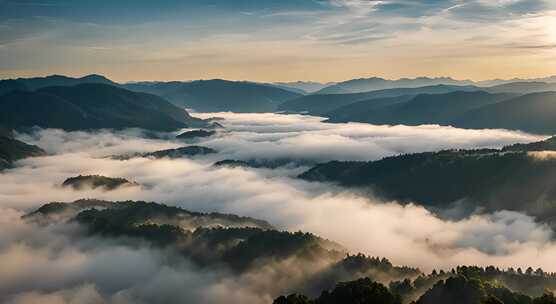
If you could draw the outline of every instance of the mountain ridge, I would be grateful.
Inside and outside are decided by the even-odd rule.
[[[133,92],[128,90],[110,85],[97,83],[85,83],[74,86],[54,86],[42,88],[35,91],[14,91],[0,96],[0,105],[3,110],[0,114],[0,123],[6,127],[17,129],[38,126],[44,128],[59,128],[67,130],[82,130],[108,128],[112,129],[135,128],[142,128],[151,130],[170,131],[191,126],[204,126],[206,122],[190,116],[186,111],[175,106],[160,97],[149,94]]]

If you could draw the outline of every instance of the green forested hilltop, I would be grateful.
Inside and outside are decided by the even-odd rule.
[[[459,266],[453,269],[436,271],[426,274],[415,268],[403,266],[394,266],[388,259],[371,257],[361,254],[350,255],[341,245],[309,233],[299,232],[294,233],[275,230],[270,224],[256,219],[227,214],[191,212],[180,208],[154,203],[128,201],[116,202],[93,200],[79,200],[72,203],[49,203],[23,217],[27,222],[39,225],[51,225],[66,221],[83,225],[85,233],[77,237],[86,238],[91,237],[108,239],[130,246],[148,246],[161,249],[168,253],[173,252],[203,268],[228,270],[238,276],[258,274],[264,269],[264,273],[280,283],[266,292],[276,295],[275,304],[304,303],[408,303],[415,300],[417,304],[440,303],[482,304],[486,303],[539,304],[553,303],[553,297],[543,294],[556,288],[556,274],[547,273],[541,269],[501,269],[494,267]],[[278,295],[292,293],[287,297]]]
[[[491,149],[475,150],[451,150],[410,154],[388,157],[377,161],[363,162],[350,162],[334,161],[318,165],[300,175],[301,178],[311,181],[332,182],[348,187],[372,188],[376,194],[387,199],[393,199],[403,202],[413,202],[433,208],[444,208],[456,201],[465,202],[473,209],[481,207],[487,211],[506,210],[514,210],[530,214],[550,223],[555,223],[556,216],[556,158],[547,156],[536,150],[553,148],[554,138],[542,142],[510,146],[500,150]]]
[[[0,170],[8,168],[12,166],[15,161],[28,157],[39,156],[46,155],[46,152],[40,148],[34,145],[30,145],[15,139],[11,135],[9,131],[2,131],[0,128]]]

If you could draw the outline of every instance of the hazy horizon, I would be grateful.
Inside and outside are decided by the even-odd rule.
[[[55,73],[39,74],[31,74],[22,76],[2,78],[2,79],[35,78],[39,78],[53,76],[63,76],[73,78],[80,78],[93,75],[97,75],[105,77],[118,83],[126,84],[127,83],[152,82],[170,82],[174,81],[181,82],[219,80],[242,82],[267,83],[290,83],[301,82],[325,84],[338,83],[354,80],[363,79],[380,78],[393,81],[397,80],[427,78],[433,79],[448,78],[458,81],[483,82],[499,80],[501,81],[524,80],[528,81],[552,77],[556,77],[556,73],[522,78],[518,77],[500,78],[474,79],[463,79],[454,77],[447,75],[434,76],[420,75],[396,78],[388,78],[377,75],[359,76],[352,78],[327,81],[321,81],[309,79],[276,80],[268,81],[260,81],[249,79],[234,79],[217,77],[182,79],[169,79],[165,80],[153,79],[125,80],[117,80],[109,75],[97,73],[73,74]]]

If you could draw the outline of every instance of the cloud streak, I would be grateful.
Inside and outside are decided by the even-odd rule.
[[[18,1],[0,2],[0,44],[0,72],[9,77],[54,73],[78,76],[93,72],[104,74],[118,81],[143,80],[177,80],[207,78],[245,79],[264,82],[305,80],[336,81],[352,78],[378,76],[393,78],[424,76],[451,76],[463,79],[538,77],[553,72],[554,66],[546,63],[548,49],[529,49],[530,54],[521,54],[518,49],[510,49],[504,46],[516,40],[532,46],[553,45],[553,37],[542,33],[550,24],[536,19],[543,16],[552,20],[555,7],[552,0],[485,1],[481,0],[418,1],[406,0],[367,1],[363,0],[281,1],[230,1],[216,0],[208,4],[204,1],[166,1],[156,4],[146,1],[133,2],[133,9],[125,2],[101,1],[103,5],[92,5],[85,1],[64,2],[61,6],[43,6],[28,2],[24,10]],[[485,43],[467,39],[490,32]],[[529,29],[527,23],[535,23],[535,33],[523,33]],[[435,61],[432,65],[428,58],[432,51]]]

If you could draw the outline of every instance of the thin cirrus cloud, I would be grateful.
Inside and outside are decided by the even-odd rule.
[[[224,1],[69,1],[57,0],[25,1],[0,1],[0,72],[7,77],[27,76],[54,73],[76,75],[99,72],[117,80],[165,80],[211,78],[221,78],[271,81],[309,79],[331,81],[368,76],[380,76],[393,78],[422,75],[480,79],[524,77],[548,75],[555,67],[552,48],[530,48],[524,53],[504,47],[509,43],[519,41],[525,45],[553,45],[555,37],[547,28],[554,25],[554,2],[544,0],[460,0],[438,1],[387,0],[379,1],[352,0]],[[488,35],[486,41],[469,41],[477,35]]]

